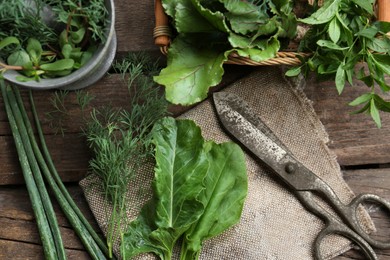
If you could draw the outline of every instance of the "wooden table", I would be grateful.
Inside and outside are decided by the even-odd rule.
[[[358,84],[354,88],[348,87],[342,96],[338,96],[333,82],[318,83],[313,80],[309,80],[305,91],[327,131],[330,139],[329,146],[335,153],[343,171],[345,179],[355,193],[371,192],[390,200],[390,114],[382,114],[383,127],[378,130],[368,115],[350,115],[351,110],[347,103],[366,90],[364,86]],[[0,98],[0,188],[0,259],[42,259],[43,256],[37,231],[28,196],[26,191],[9,127],[3,107],[3,103]],[[53,110],[49,100],[54,91],[35,92],[37,108],[40,115],[48,145],[57,168],[75,200],[90,221],[98,229],[97,225],[90,211],[77,182],[86,175],[90,155],[84,139],[80,134],[81,112],[75,102],[75,93],[70,93],[67,100],[69,116],[64,120],[65,135],[55,134],[55,130],[51,128],[46,113]],[[118,59],[130,51],[146,51],[157,57],[164,58],[153,44],[152,29],[154,25],[153,10],[153,1],[116,0],[116,28],[118,39]],[[126,88],[120,82],[119,75],[114,74],[106,77],[86,90],[95,97],[94,105],[110,102],[120,105],[126,106]],[[70,259],[89,259],[81,244],[56,204],[55,206],[68,254]],[[370,207],[369,210],[378,230],[378,236],[388,239],[390,232],[390,221],[385,219],[390,214],[377,207]],[[228,66],[223,82],[222,87],[247,74],[252,68],[240,66]],[[354,249],[335,259],[364,259]],[[377,250],[380,259],[390,259],[390,250]],[[178,114],[187,108],[171,107],[173,113]]]

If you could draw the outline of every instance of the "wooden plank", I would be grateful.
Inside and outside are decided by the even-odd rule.
[[[153,33],[154,23],[154,1],[152,0],[143,1],[127,0],[115,0],[116,16],[116,26],[115,24],[118,42],[118,53],[132,51],[158,51],[158,47],[154,45]]]
[[[5,229],[0,229],[0,259],[42,259],[42,253],[30,204],[27,193],[24,186],[11,186],[13,187],[0,186],[0,225],[8,227]],[[374,193],[384,197],[390,201],[390,169],[349,170],[344,172],[344,178],[353,191],[357,194],[362,193]],[[67,222],[57,206],[55,207],[64,238],[66,248],[69,255],[69,259],[89,259],[78,240],[70,229]],[[390,228],[389,213],[378,207],[371,206],[369,209],[371,215],[378,230],[376,235],[381,239],[387,239],[390,232]],[[89,221],[92,222],[96,230],[99,230],[96,224],[80,189],[77,185],[67,185],[72,195],[80,207]],[[341,256],[335,258],[336,260],[357,259],[366,259],[356,250],[351,250]],[[390,255],[390,250],[375,250],[380,259],[389,259]]]
[[[95,98],[91,101],[90,107],[83,112],[78,104],[76,96],[76,92],[69,92],[66,97],[64,104],[66,108],[66,113],[53,113],[54,121],[47,113],[55,110],[51,102],[55,92],[53,91],[34,91],[34,96],[35,102],[50,153],[63,181],[68,182],[77,181],[86,176],[88,169],[88,162],[91,157],[85,138],[82,134],[82,127],[85,127],[85,121],[91,111],[92,106],[98,108],[104,106],[122,107],[131,110],[129,102],[130,96],[126,85],[117,73],[104,77],[101,81],[84,90]],[[9,127],[4,109],[0,109],[0,164],[2,168],[0,172],[0,185],[22,184],[23,180],[12,136]],[[228,72],[219,85],[214,90],[221,88],[233,82],[247,74],[249,71],[242,67],[235,67],[227,66],[226,71]],[[178,115],[192,107],[171,106],[170,110],[173,115]],[[27,91],[22,91],[22,96],[25,101],[27,111],[30,111]],[[64,136],[57,132],[58,128],[62,128],[64,132]],[[0,96],[0,104],[3,100]]]
[[[356,194],[367,193],[377,194],[388,201],[390,201],[390,168],[384,169],[375,169],[357,170],[345,171],[343,176],[345,180],[351,188]],[[373,220],[377,230],[373,237],[381,241],[388,241],[390,232],[390,212],[385,210],[377,205],[371,204],[367,208],[369,213]],[[357,259],[366,259],[356,250],[351,250],[339,257],[335,258],[336,260]],[[375,250],[380,260],[390,259],[390,249],[385,250]]]
[[[382,121],[382,128],[378,129],[369,115],[365,114],[352,115],[351,112],[357,109],[349,106],[347,104],[363,93],[370,91],[365,85],[357,81],[353,87],[346,87],[342,95],[338,95],[334,82],[330,81],[324,82],[316,82],[315,78],[310,78],[307,82],[307,86],[305,92],[309,99],[313,101],[313,105],[315,110],[325,127],[329,135],[330,140],[329,147],[334,151],[337,156],[338,162],[343,165],[385,164],[390,162],[390,143],[384,140],[389,140],[390,136],[390,113],[381,113]],[[390,78],[386,78],[389,85],[390,83]]]
[[[24,186],[18,186],[6,187],[4,186],[0,188],[0,226],[5,227],[0,229],[0,259],[43,259],[41,244],[27,191]],[[64,244],[69,259],[90,259],[81,242],[73,230],[56,202],[53,202]],[[95,230],[100,231],[96,222],[86,202],[81,189],[76,185],[68,185],[68,189],[76,203],[80,208],[87,220],[91,223]]]

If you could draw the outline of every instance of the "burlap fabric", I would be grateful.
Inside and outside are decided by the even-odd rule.
[[[322,221],[307,211],[281,181],[263,165],[249,155],[246,156],[249,182],[248,193],[240,223],[221,235],[204,243],[200,258],[205,260],[216,259],[248,260],[257,259],[313,259],[312,248],[314,239],[324,225]],[[317,117],[310,103],[304,95],[300,86],[285,79],[281,70],[277,68],[268,66],[259,68],[248,76],[234,83],[223,90],[237,94],[247,102],[262,119],[287,146],[302,163],[328,183],[346,204],[355,196],[344,181],[338,164],[335,157],[326,145],[328,138],[323,126]],[[208,99],[180,117],[194,120],[201,127],[204,138],[218,142],[231,140],[221,128],[214,110],[212,101]],[[135,217],[144,201],[150,197],[149,185],[153,176],[153,167],[146,167],[129,188],[129,218]],[[104,208],[105,202],[94,184],[96,177],[92,175],[81,181],[81,185],[91,209],[95,216],[102,230],[106,232],[106,225],[107,213]],[[346,239],[336,236],[329,236],[320,247],[325,258],[329,259],[349,249],[351,244]],[[368,230],[373,230],[373,225],[367,213],[362,209],[360,213],[363,224]],[[153,259],[151,255],[138,257],[140,259]]]

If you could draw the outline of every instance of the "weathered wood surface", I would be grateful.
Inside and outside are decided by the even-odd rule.
[[[347,88],[342,96],[338,95],[332,82],[317,83],[312,78],[308,83],[305,91],[329,134],[329,146],[335,153],[341,166],[345,169],[345,180],[356,193],[367,192],[375,193],[390,200],[390,141],[390,114],[382,114],[383,127],[378,129],[367,115],[350,115],[351,110],[346,104],[367,89],[359,84],[353,88]],[[42,253],[36,227],[27,193],[25,189],[16,154],[5,113],[1,107],[0,115],[0,259],[42,259]],[[67,184],[72,194],[90,221],[98,228],[76,182],[86,175],[90,155],[84,139],[80,134],[80,127],[83,123],[80,110],[76,104],[74,92],[70,94],[67,100],[68,114],[64,119],[65,136],[56,134],[45,113],[53,110],[49,100],[54,91],[34,92],[34,94],[47,142],[55,163],[63,179]],[[153,43],[152,30],[154,22],[153,13],[153,1],[116,0],[116,28],[118,39],[118,58],[123,57],[129,51],[146,51],[164,60]],[[118,106],[127,106],[127,89],[116,74],[105,77],[86,90],[96,97],[92,104],[97,105],[109,102]],[[69,259],[89,259],[82,246],[61,212],[56,208]],[[378,229],[378,237],[389,238],[390,230],[389,212],[384,212],[373,206],[370,211]],[[252,68],[241,66],[228,66],[221,88],[247,74]],[[352,250],[336,259],[365,259]],[[390,259],[390,250],[378,250],[379,259]],[[181,113],[185,108],[172,106],[171,110],[175,114]],[[4,106],[0,97],[0,107]],[[362,170],[350,170],[357,167]]]

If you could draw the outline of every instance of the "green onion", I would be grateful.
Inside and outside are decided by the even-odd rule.
[[[23,172],[29,192],[37,222],[46,259],[66,259],[66,256],[58,226],[41,174],[43,174],[48,185],[51,189],[59,205],[86,249],[90,255],[92,259],[107,259],[108,250],[103,241],[97,234],[81,212],[71,197],[64,185],[56,170],[46,145],[36,110],[31,90],[29,91],[32,110],[41,144],[43,153],[37,142],[21,96],[17,88],[6,87],[2,80],[0,83],[5,105],[11,128],[15,141],[19,157]]]
[[[16,103],[14,102],[15,98],[11,90],[6,88],[4,81],[0,80],[0,85],[3,98],[8,118],[14,139],[19,158],[20,163],[28,192],[32,205],[43,247],[45,257],[48,259],[60,259],[55,244],[55,240],[52,230],[53,226],[50,226],[45,210],[42,196],[36,182],[42,180],[39,178],[33,179],[38,173],[34,173],[31,164],[30,165],[32,159],[28,159],[34,157],[29,148],[23,135],[24,135],[22,121],[20,114],[18,114],[18,108]]]

